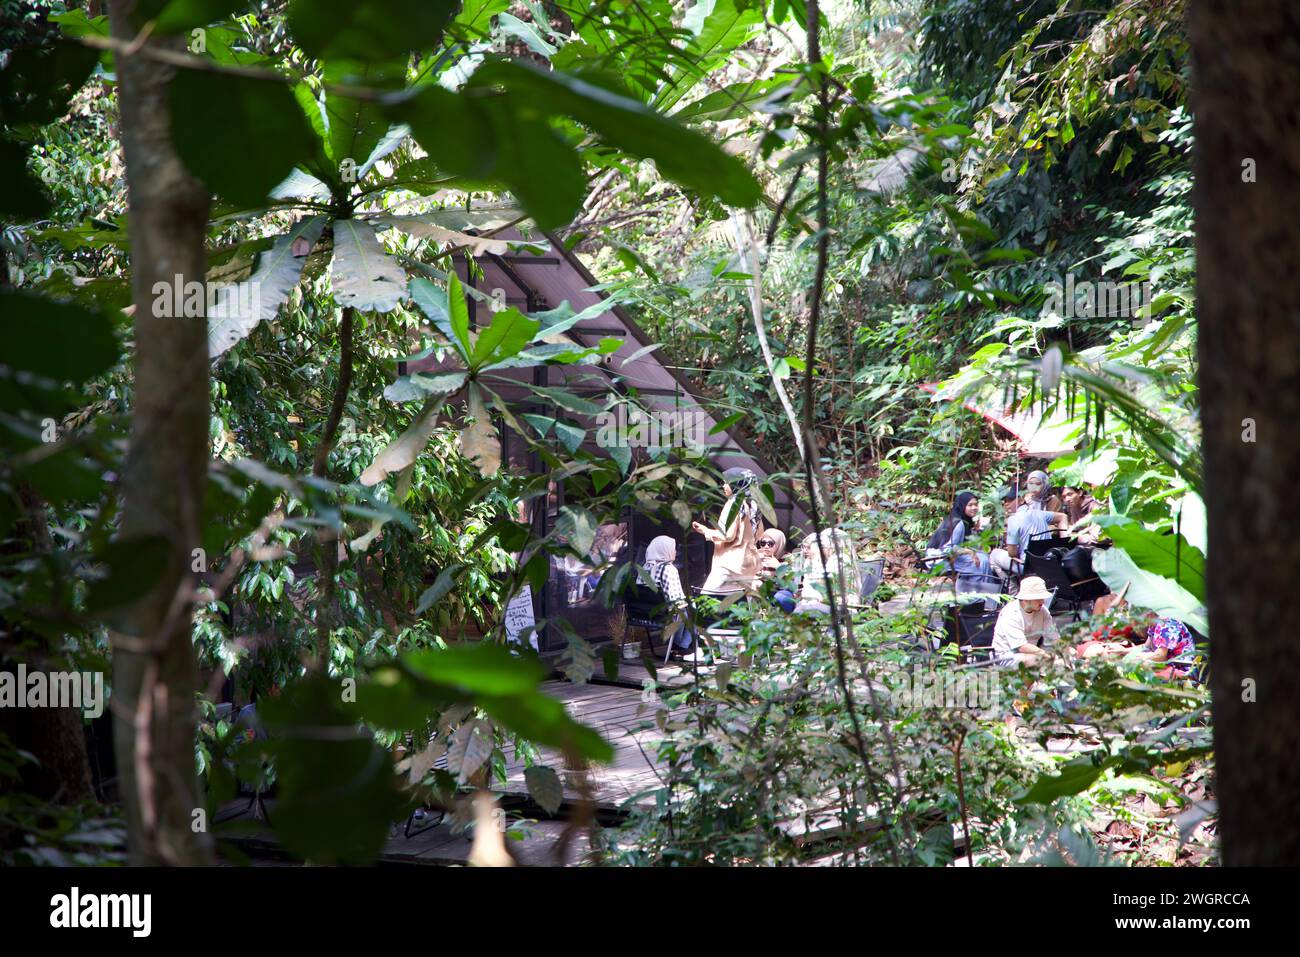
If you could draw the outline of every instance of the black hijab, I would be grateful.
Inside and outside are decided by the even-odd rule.
[[[928,543],[929,548],[940,549],[946,546],[951,539],[953,531],[959,522],[965,525],[968,537],[974,530],[974,521],[965,514],[965,510],[970,501],[977,498],[974,492],[964,491],[956,496],[951,512],[944,519]]]

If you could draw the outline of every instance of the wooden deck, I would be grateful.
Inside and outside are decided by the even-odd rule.
[[[401,825],[395,826],[376,862],[380,865],[414,865],[455,866],[466,865],[472,846],[471,839],[463,833],[455,833],[448,822],[443,823],[405,838]],[[576,833],[560,859],[559,855],[562,835],[569,822],[561,820],[520,821],[512,817],[507,842],[510,851],[521,866],[572,866],[581,862],[589,847],[585,833]],[[288,857],[270,831],[225,838],[259,866],[298,866],[300,862]],[[275,812],[275,802],[271,800],[266,802],[272,817]]]
[[[561,773],[566,801],[578,801],[582,796],[579,779],[585,773],[591,798],[600,810],[627,810],[632,802],[652,800],[645,794],[660,784],[656,771],[656,749],[663,736],[658,727],[659,713],[669,710],[656,693],[644,694],[641,689],[609,685],[586,684],[578,685],[563,681],[551,681],[542,686],[547,694],[563,702],[574,718],[598,731],[614,747],[614,761],[607,765],[597,765],[586,771],[565,771],[562,756],[543,749],[544,761]],[[515,759],[508,766],[504,792],[511,796],[527,794],[523,763]]]
[[[643,682],[650,677],[638,662],[622,662],[615,684],[602,680],[580,685],[562,679],[545,682],[542,690],[563,703],[575,718],[599,731],[614,748],[614,761],[582,771],[565,770],[562,756],[543,749],[542,760],[557,770],[564,782],[565,803],[552,820],[531,801],[525,781],[523,763],[516,759],[508,763],[506,784],[492,783],[510,820],[508,847],[521,864],[563,866],[579,863],[589,848],[584,834],[576,834],[561,859],[557,857],[572,805],[584,798],[580,775],[586,775],[586,787],[599,817],[606,820],[626,813],[634,803],[654,800],[648,792],[660,785],[656,770],[656,746],[662,739],[657,715],[670,713],[657,693],[645,693]],[[449,815],[441,824],[405,838],[402,826],[395,826],[379,858],[380,864],[458,865],[466,862],[472,843],[462,832],[454,832]],[[289,863],[270,829],[230,835],[226,839],[260,864]],[[675,664],[658,671],[659,688],[672,688],[689,680]],[[240,812],[248,802],[246,796],[223,807],[222,814]],[[275,799],[264,802],[273,821],[275,816]]]

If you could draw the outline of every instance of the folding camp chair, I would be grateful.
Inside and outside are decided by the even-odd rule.
[[[674,617],[659,590],[637,581],[629,585],[624,595],[624,603],[627,613],[627,627],[640,628],[645,636],[651,656],[658,657],[656,641],[662,639],[665,645],[663,661],[666,665],[672,653],[673,639],[666,636],[665,621]]]
[[[1030,537],[1026,547],[1027,555],[1043,556],[1056,547],[1071,547],[1075,542],[1067,536],[1058,535],[1055,531],[1050,530]]]
[[[948,556],[943,554],[932,554],[930,549],[916,548],[915,553],[915,561],[916,565],[926,577],[935,578],[946,577],[950,578],[955,574],[952,570]]]
[[[1008,580],[990,572],[985,574],[977,574],[962,573],[957,576],[955,588],[955,592],[959,597],[978,595],[994,596],[1006,593]],[[990,597],[985,600],[986,605],[990,606],[995,602],[995,598]]]
[[[883,580],[884,565],[885,560],[881,558],[858,562],[859,580],[859,591],[858,600],[860,604],[866,604]]]
[[[1071,610],[1073,620],[1080,620],[1079,607],[1087,601],[1077,593],[1064,569],[1057,553],[1042,556],[1031,554],[1025,556],[1024,576],[1036,576],[1041,578],[1048,590],[1053,593],[1054,602],[1061,602]]]
[[[956,643],[963,661],[991,661],[993,634],[1000,609],[988,609],[984,600],[961,605],[952,605],[947,608],[944,618],[945,632],[949,643]]]
[[[1069,551],[1063,554],[1061,559],[1062,567],[1066,575],[1070,579],[1073,591],[1083,601],[1090,602],[1110,593],[1111,589],[1092,569],[1092,548],[1076,546]]]

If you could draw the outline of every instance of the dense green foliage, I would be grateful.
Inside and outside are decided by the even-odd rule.
[[[579,420],[633,399],[536,391],[547,413],[523,415],[490,388],[492,370],[600,361],[620,343],[581,348],[561,336],[578,318],[568,303],[532,314],[504,307],[471,334],[466,298],[489,299],[456,279],[451,260],[513,226],[556,231],[660,345],[656,355],[698,386],[722,421],[747,433],[803,499],[810,498],[781,388],[802,414],[806,381],[831,507],[864,551],[907,560],[961,488],[992,494],[1035,464],[1098,486],[1118,555],[1145,575],[1129,597],[1202,626],[1204,530],[1194,368],[1187,53],[1178,0],[900,0],[822,5],[821,62],[807,63],[805,6],[778,0],[402,3],[190,3],[159,0],[136,15],[188,51],[170,86],[171,134],[182,161],[216,198],[206,230],[210,281],[260,289],[261,302],[211,319],[211,453],[193,641],[210,689],[195,749],[214,812],[240,775],[278,780],[280,840],[308,861],[372,861],[392,821],[419,802],[456,807],[503,775],[508,753],[525,756],[537,804],[554,805],[558,774],[540,748],[578,762],[608,758],[610,746],[537,689],[549,672],[530,653],[501,650],[505,598],[548,575],[552,557],[589,555],[597,526],[635,508],[681,526],[717,495],[715,471],[703,459],[590,452]],[[962,819],[981,861],[1098,859],[1088,823],[1134,788],[1189,804],[1177,776],[1206,755],[1202,692],[1159,689],[1140,668],[1062,663],[1047,682],[1000,679],[1038,744],[1094,728],[1101,745],[1054,777],[1052,755],[1027,751],[997,716],[892,703],[886,685],[913,665],[952,669],[924,640],[926,614],[866,615],[834,643],[810,621],[744,612],[745,659],[668,700],[689,705],[691,718],[664,723],[667,785],[601,846],[624,863],[791,863],[834,852],[856,863],[950,864]],[[133,394],[130,265],[114,57],[106,19],[54,4],[3,4],[25,15],[0,36],[3,170],[5,365],[0,377],[0,533],[5,539],[0,606],[14,659],[39,646],[72,668],[103,667],[116,618],[156,577],[157,543],[116,534]],[[957,398],[1006,412],[1035,407],[1071,432],[1067,455],[1034,463]],[[272,740],[250,747],[210,700],[224,677],[265,698]],[[59,860],[70,824],[19,800],[0,809],[3,831],[35,830],[49,853],[3,849],[6,859]],[[1051,298],[1076,283],[1150,283],[1136,316]],[[555,619],[568,647],[558,669],[580,683],[615,661]],[[566,483],[559,522],[545,537],[520,523],[516,504],[546,495],[548,478]],[[550,475],[524,476],[504,468],[494,418],[526,439]],[[399,360],[434,355],[451,362],[450,373],[398,375]],[[293,736],[306,725],[362,729],[338,742]],[[339,779],[356,784],[344,808],[317,799]],[[4,747],[0,777],[15,777],[27,757]],[[342,838],[328,824],[340,812],[361,823]],[[814,297],[821,295],[815,354],[808,347]],[[837,829],[809,845],[797,831]],[[628,585],[626,567],[602,589]]]

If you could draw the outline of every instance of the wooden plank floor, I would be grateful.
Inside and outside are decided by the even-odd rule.
[[[598,765],[585,772],[593,801],[599,811],[625,811],[634,800],[653,801],[643,793],[659,785],[656,773],[656,746],[663,737],[656,722],[656,713],[669,711],[656,694],[644,694],[641,688],[603,683],[574,684],[562,679],[545,682],[542,690],[563,703],[575,718],[600,732],[614,748],[614,759],[609,765]],[[568,820],[565,808],[557,820],[531,820],[527,806],[511,814],[511,830],[515,837],[508,845],[520,863],[534,865],[578,864],[588,848],[585,835],[578,835],[568,848],[563,863],[555,856]],[[472,844],[462,833],[452,833],[449,816],[445,822],[406,839],[400,826],[395,827],[380,856],[380,863],[448,865],[464,864]],[[284,856],[273,834],[243,819],[244,833],[227,835],[227,839],[261,862]],[[493,790],[503,794],[504,801],[516,807],[529,798],[521,760],[508,763],[506,784],[493,783]],[[556,769],[564,780],[566,801],[577,801],[583,796],[573,775],[584,772],[565,771],[562,755],[542,749],[542,761]],[[620,678],[626,684],[649,676],[640,665],[632,662]],[[222,815],[244,809],[248,798],[239,799],[222,808]],[[680,675],[680,668],[659,671],[660,682],[668,683]],[[265,801],[272,821],[275,816],[275,799]]]
[[[473,843],[463,832],[453,832],[449,818],[436,826],[406,838],[400,825],[394,827],[379,856],[379,864],[451,866],[466,864]],[[506,843],[519,864],[527,866],[571,866],[581,862],[590,847],[585,833],[576,833],[566,849],[562,861],[559,856],[561,837],[568,823],[563,820],[518,820],[512,817]],[[235,845],[258,865],[279,864],[294,866],[299,862],[288,859],[275,837],[269,830],[257,830],[237,835],[220,835],[224,839]],[[273,820],[275,813],[275,800],[266,803]]]
[[[614,749],[614,761],[607,765],[597,765],[585,772],[594,802],[601,809],[626,809],[630,802],[653,801],[644,793],[660,785],[656,770],[656,749],[663,736],[657,725],[657,712],[669,710],[656,694],[643,695],[642,690],[617,686],[588,684],[576,685],[563,680],[544,683],[543,689],[547,694],[563,702],[572,717],[600,732]],[[559,771],[564,782],[566,800],[579,800],[582,794],[574,771],[565,771],[561,754],[542,749],[543,761]],[[514,759],[507,767],[507,780],[504,790],[507,795],[527,795],[523,762]]]

